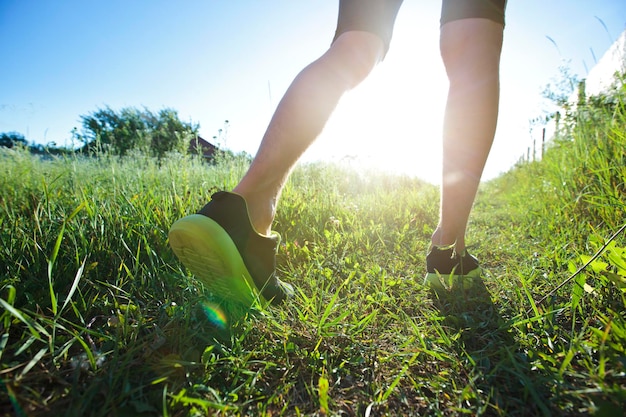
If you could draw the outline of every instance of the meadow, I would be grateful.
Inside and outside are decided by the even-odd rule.
[[[454,282],[444,291],[434,292],[422,283],[429,240],[438,218],[438,188],[414,178],[367,172],[331,164],[299,165],[285,189],[274,228],[283,236],[278,258],[280,277],[296,286],[296,297],[277,307],[256,306],[246,311],[222,305],[183,268],[167,245],[167,230],[176,219],[196,211],[219,189],[232,189],[247,167],[246,160],[228,157],[210,166],[194,157],[172,154],[160,161],[137,152],[122,158],[109,155],[44,159],[16,149],[0,151],[0,415],[120,416],[435,415],[535,416],[568,415],[620,416],[626,407],[626,210],[626,89],[572,109],[540,161],[522,162],[495,180],[482,184],[469,228],[468,243],[485,268],[483,280],[470,285]]]

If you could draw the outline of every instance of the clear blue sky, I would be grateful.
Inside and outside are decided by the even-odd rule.
[[[177,110],[182,119],[199,123],[201,135],[210,140],[228,119],[230,123],[226,145],[233,150],[254,153],[275,106],[297,72],[326,50],[335,30],[337,1],[249,0],[228,1],[96,0],[0,0],[0,132],[17,131],[36,143],[68,144],[72,127],[80,127],[80,117],[106,105],[118,109],[126,106],[143,107],[156,111],[167,106]],[[446,82],[438,53],[439,0],[406,0],[399,14],[390,53],[367,81],[345,97],[319,140],[305,156],[305,160],[324,158],[338,160],[349,154],[383,169],[396,169],[436,182],[439,170],[441,117],[445,100]],[[485,177],[490,178],[511,166],[531,143],[528,120],[541,113],[541,88],[558,74],[558,66],[569,59],[572,72],[583,77],[626,27],[626,3],[622,0],[509,0],[502,64],[502,95],[499,127]]]

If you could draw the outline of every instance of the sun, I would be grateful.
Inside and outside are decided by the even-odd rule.
[[[348,159],[365,168],[371,167],[377,170],[414,176],[438,184],[441,170],[441,136],[447,84],[445,78],[441,79],[424,65],[414,62],[407,66],[406,59],[390,60],[377,67],[367,80],[343,97],[319,139],[304,156],[306,160],[337,160]],[[416,75],[408,72],[415,67],[420,68]]]

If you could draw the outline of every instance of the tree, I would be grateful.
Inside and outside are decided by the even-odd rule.
[[[197,136],[199,125],[181,121],[176,110],[166,108],[156,114],[145,108],[141,110],[131,107],[124,108],[117,112],[108,107],[86,115],[80,116],[85,133],[82,137],[85,143],[84,150],[103,149],[109,150],[114,154],[123,156],[133,149],[138,149],[150,152],[153,156],[160,157],[173,150],[186,151],[189,144],[190,139]]]
[[[158,113],[158,117],[152,114],[148,122],[148,126],[151,132],[151,151],[157,156],[163,156],[165,153],[177,150],[181,152],[186,152],[190,144],[190,140],[198,135],[198,125],[194,125],[180,121],[177,112],[171,109],[163,109]]]
[[[12,148],[19,145],[23,146],[27,146],[27,141],[23,135],[17,132],[9,132],[0,134],[0,146],[3,147]]]
[[[576,74],[572,74],[568,63],[558,66],[559,76],[552,79],[552,81],[545,86],[542,92],[543,98],[560,108],[568,108],[570,105],[570,100],[574,92],[578,88],[580,88],[580,79]]]

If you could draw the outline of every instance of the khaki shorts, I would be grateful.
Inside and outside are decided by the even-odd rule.
[[[403,0],[340,0],[339,5],[338,23],[333,41],[344,32],[356,30],[370,32],[380,37],[385,45],[385,51],[388,50],[396,17]],[[441,25],[451,21],[469,18],[486,18],[504,25],[504,20],[506,0],[442,0]]]

